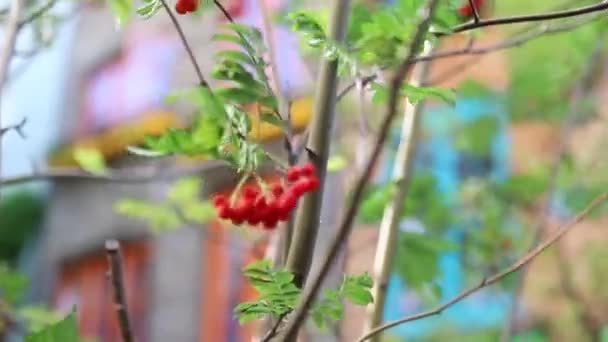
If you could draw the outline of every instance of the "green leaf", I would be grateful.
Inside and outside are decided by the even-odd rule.
[[[201,189],[201,179],[195,177],[191,177],[178,180],[171,188],[168,193],[167,196],[170,200],[180,204],[196,201],[198,196]]]
[[[75,309],[73,311],[62,320],[56,323],[47,326],[41,330],[25,337],[24,342],[79,342],[80,339],[78,331]]]
[[[17,314],[22,320],[26,322],[29,331],[38,331],[48,325],[54,324],[63,319],[62,317],[58,312],[51,310],[47,307],[43,305],[32,305],[22,307],[17,310]]]
[[[223,98],[226,103],[231,103],[244,105],[254,103],[262,96],[254,89],[235,87],[230,88],[218,89],[216,92],[219,96]]]
[[[277,115],[274,113],[261,113],[260,116],[261,121],[268,123],[274,126],[276,126],[282,129],[284,129],[286,125],[284,121]]]
[[[98,175],[102,175],[106,173],[107,169],[105,161],[103,155],[99,151],[95,149],[85,148],[77,148],[74,152],[74,158],[82,169],[93,174]]]
[[[215,41],[229,42],[239,44],[239,46],[242,42],[242,39],[239,37],[232,34],[224,33],[218,33],[213,35],[211,39]]]
[[[424,285],[429,283],[435,279],[439,274],[438,258],[440,254],[455,248],[455,245],[441,238],[433,236],[429,234],[422,234],[406,232],[401,232],[399,238],[398,254],[395,260],[395,268],[399,274],[409,287],[416,289],[422,289]]]
[[[231,61],[235,63],[244,64],[255,65],[254,62],[250,56],[240,51],[236,50],[220,50],[216,55],[217,60],[224,60]]]
[[[119,25],[123,26],[130,20],[132,9],[132,0],[108,0],[110,6],[117,21]]]
[[[162,6],[161,2],[157,0],[148,0],[141,6],[136,9],[136,13],[141,17],[146,20],[150,18],[155,15]]]
[[[345,298],[346,298],[354,304],[361,305],[366,305],[373,302],[373,297],[371,293],[371,289],[373,285],[373,281],[371,277],[366,273],[364,275],[358,276],[350,276],[346,277],[343,283],[342,288],[342,292]]]
[[[121,199],[114,204],[114,210],[119,213],[136,219],[145,221],[149,224],[153,231],[160,232],[158,231],[169,229],[175,229],[179,227],[181,223],[181,221],[178,215],[173,208],[165,205],[149,203],[148,202],[134,199]]]
[[[27,288],[28,280],[26,276],[19,272],[11,269],[4,263],[0,263],[0,297],[10,304],[13,305],[17,304],[23,297]]]
[[[419,86],[415,86],[408,84],[402,85],[402,92],[408,99],[412,104],[416,104],[422,100],[429,99],[434,99],[439,100],[451,105],[455,105],[456,95],[454,90],[435,87]]]

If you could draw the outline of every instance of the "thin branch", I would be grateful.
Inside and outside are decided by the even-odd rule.
[[[575,126],[576,119],[580,110],[580,104],[584,97],[593,86],[593,81],[596,74],[596,68],[604,61],[600,58],[605,49],[603,42],[608,31],[604,31],[598,41],[598,43],[588,58],[585,69],[579,79],[576,83],[568,112],[561,125],[557,149],[552,163],[550,167],[549,183],[547,187],[547,194],[542,204],[540,213],[538,220],[533,229],[534,237],[531,246],[538,244],[541,240],[551,213],[551,204],[556,195],[557,189],[557,181],[562,163],[567,153],[567,146]],[[528,273],[528,267],[524,267],[517,278],[512,302],[504,329],[501,335],[501,341],[506,342],[510,341],[514,329],[515,320],[526,277]]]
[[[602,2],[592,5],[585,6],[569,10],[557,11],[539,14],[515,16],[481,20],[477,22],[466,23],[453,27],[447,35],[457,33],[468,31],[483,27],[505,25],[511,24],[531,22],[553,20],[578,16],[603,11],[608,9],[608,1],[602,1]],[[445,36],[447,33],[439,33],[438,31],[437,36]]]
[[[5,127],[0,127],[0,139],[7,133],[10,131],[13,131],[17,133],[21,138],[26,139],[26,136],[24,131],[24,127],[27,122],[27,118],[25,116],[19,123]]]
[[[234,20],[230,14],[222,4],[217,0],[213,0],[214,5],[222,12],[225,17],[229,22],[234,23]]]
[[[473,13],[474,24],[475,23],[479,23],[480,19],[479,9],[477,7],[476,1],[474,0],[468,0],[470,8],[471,6]]]
[[[105,245],[106,252],[109,268],[109,275],[113,290],[113,298],[120,330],[122,336],[123,342],[133,342],[134,340],[131,326],[128,315],[127,303],[124,284],[122,266],[122,261],[119,242],[115,240],[106,240]]]
[[[44,5],[39,8],[21,20],[19,22],[17,27],[18,31],[26,25],[32,22],[45,14],[51,9],[53,8],[57,1],[58,0],[50,0]]]
[[[162,5],[169,16],[174,26],[185,49],[194,68],[198,78],[200,86],[206,88],[210,88],[209,84],[206,80],[197,61],[192,49],[176,17],[167,4],[166,0],[160,0]]]
[[[584,219],[597,207],[608,199],[608,192],[604,192],[592,200],[585,209],[580,212],[568,222],[555,231],[553,234],[535,248],[501,271],[489,277],[485,278],[477,285],[465,290],[445,303],[433,309],[389,322],[373,330],[359,338],[358,342],[362,342],[381,332],[405,323],[418,320],[439,314],[451,306],[459,302],[483,288],[494,284],[528,264],[549,247],[559,240],[563,236]]]
[[[24,175],[2,178],[0,178],[0,187],[12,186],[37,181],[65,181],[70,180],[75,181],[82,180],[109,183],[143,183],[156,181],[177,179],[186,176],[199,174],[209,170],[227,165],[222,162],[210,162],[183,168],[176,168],[164,170],[159,168],[150,169],[149,167],[145,168],[132,168],[124,170],[114,170],[102,175],[95,175],[76,168],[56,168]]]
[[[6,82],[11,59],[16,44],[17,36],[19,29],[19,21],[23,5],[23,0],[12,0],[10,9],[9,18],[6,25],[6,36],[4,37],[5,41],[2,50],[0,53],[0,107],[1,109],[2,95],[4,91],[4,87]],[[0,136],[0,178],[2,173],[2,140]],[[0,128],[2,127],[2,112],[0,108]],[[0,193],[0,200],[1,198],[1,191]]]
[[[260,342],[269,342],[272,338],[276,336],[278,332],[278,330],[282,323],[284,318],[287,316],[287,313],[283,313],[278,317],[276,321],[273,325],[272,327],[261,340]]]
[[[365,169],[359,177],[354,188],[353,194],[334,237],[330,242],[320,265],[307,283],[302,295],[299,306],[295,311],[285,330],[283,341],[294,341],[298,330],[305,320],[309,309],[320,288],[322,283],[341,248],[340,247],[350,233],[355,216],[361,203],[362,197],[373,170],[378,160],[397,112],[397,108],[399,97],[399,90],[413,64],[411,60],[423,45],[425,36],[428,30],[432,17],[439,0],[428,0],[422,8],[422,20],[418,25],[408,50],[409,54],[399,67],[395,74],[391,84],[387,113],[384,118],[373,149],[370,155]]]
[[[406,200],[413,171],[413,159],[419,135],[421,117],[423,108],[422,104],[415,105],[406,100],[402,123],[400,141],[393,171],[393,182],[395,189],[394,193],[384,211],[382,220],[379,230],[379,234],[374,262],[374,285],[372,289],[373,302],[367,306],[366,331],[370,330],[381,324],[387,286],[396,251],[399,230],[398,228],[403,212],[403,207]],[[429,63],[425,63],[415,66],[410,84],[417,87],[428,76],[429,68]],[[381,334],[375,335],[373,341],[380,341]],[[422,54],[427,54],[432,50],[429,45]]]

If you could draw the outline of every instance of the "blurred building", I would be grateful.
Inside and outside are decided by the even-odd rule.
[[[241,268],[250,261],[264,256],[266,245],[245,240],[238,233],[217,221],[210,222],[204,227],[187,227],[153,236],[145,225],[114,213],[113,204],[123,198],[162,199],[171,183],[165,180],[146,183],[107,183],[84,180],[58,180],[53,183],[44,228],[31,257],[34,299],[50,300],[54,307],[68,311],[76,304],[82,333],[106,341],[118,341],[119,333],[111,298],[111,289],[106,277],[107,267],[103,247],[104,239],[115,238],[123,242],[127,299],[137,341],[248,341],[254,332],[250,326],[240,327],[231,309],[254,294],[241,275]],[[170,158],[152,161],[130,156],[126,153],[127,146],[141,143],[145,134],[158,134],[167,128],[182,125],[192,110],[186,104],[166,105],[164,99],[169,91],[192,86],[198,83],[192,66],[169,18],[162,10],[148,22],[137,19],[124,28],[118,28],[104,3],[91,1],[82,4],[70,60],[72,66],[61,118],[61,143],[50,156],[49,163],[54,166],[76,166],[72,152],[78,147],[91,147],[100,150],[111,167],[118,169],[186,162]],[[296,57],[296,41],[282,28],[276,31],[280,71],[285,77],[280,82],[294,100],[292,104],[292,121],[297,132],[302,130],[309,121],[311,100],[305,96],[311,80]],[[223,19],[214,11],[206,11],[201,17],[177,16],[206,75],[212,66],[215,46],[210,39]],[[204,197],[214,192],[231,190],[237,179],[232,171],[211,162],[200,174],[205,182],[200,194]],[[235,1],[227,5],[237,21],[259,25],[261,18],[254,1]],[[279,130],[263,123],[257,137],[268,149],[280,155],[283,146]],[[321,240],[334,223],[338,207],[331,205],[324,208]],[[340,196],[340,184],[329,175],[327,196]],[[271,172],[264,177],[275,177]]]

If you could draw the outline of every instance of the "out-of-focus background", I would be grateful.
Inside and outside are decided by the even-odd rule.
[[[416,151],[415,174],[401,227],[404,234],[389,288],[383,317],[388,320],[414,313],[445,300],[521,255],[532,243],[539,216],[547,215],[546,231],[556,228],[583,207],[596,193],[607,189],[608,49],[603,29],[608,23],[603,18],[569,32],[551,34],[514,47],[485,54],[464,55],[431,62],[428,80],[433,86],[459,89],[454,105],[426,103],[421,138]],[[246,263],[264,256],[267,240],[252,240],[216,221],[155,231],[142,222],[117,213],[116,203],[126,198],[163,201],[174,181],[116,182],[68,178],[39,179],[3,186],[0,204],[0,259],[5,263],[0,274],[0,300],[26,308],[21,315],[53,315],[35,304],[66,313],[76,304],[80,332],[101,341],[119,341],[119,334],[111,299],[103,241],[114,237],[122,242],[129,309],[137,341],[249,341],[255,332],[253,325],[239,325],[232,312],[236,304],[255,295],[240,273]],[[169,91],[193,85],[198,81],[170,20],[165,14],[119,27],[106,4],[99,1],[56,1],[49,13],[20,33],[1,107],[3,125],[17,124],[25,117],[24,138],[12,131],[3,137],[1,177],[8,179],[36,174],[50,167],[79,167],[72,153],[80,146],[98,149],[113,169],[150,168],[159,161],[142,161],[127,154],[127,147],[142,142],[144,136],[183,124],[189,109],[182,104],[164,102]],[[538,258],[527,272],[514,322],[514,341],[608,341],[608,299],[604,284],[608,279],[607,218],[600,213],[581,223],[554,248]],[[509,317],[517,277],[509,277],[504,283],[482,291],[437,316],[395,328],[386,335],[386,341],[497,341]],[[342,203],[366,152],[383,108],[366,97],[367,122],[360,122],[356,94],[339,103],[332,163],[337,165],[328,176],[319,237],[322,250],[341,213]],[[299,39],[280,18],[293,8],[327,8],[326,1],[265,1],[279,19],[273,34],[281,87],[292,101],[294,128],[300,133],[309,122],[317,70],[317,58],[300,52]],[[371,270],[376,238],[399,136],[397,127],[384,153],[348,244],[328,282],[338,282],[343,271],[349,274]],[[210,39],[224,20],[218,11],[206,10],[200,15],[178,18],[205,73],[213,66],[213,53],[222,46]],[[542,27],[527,24],[482,30],[475,40],[461,34],[442,40],[440,50],[492,46],[522,32],[532,33]],[[361,334],[364,309],[347,306],[344,320],[326,331],[307,329],[309,341],[352,341]],[[234,175],[210,164],[202,173],[201,197],[235,187]],[[223,2],[238,23],[261,26],[262,16],[257,0],[231,0]],[[495,2],[494,16],[546,11],[558,5],[553,0]],[[259,131],[258,139],[270,149],[281,150],[280,133],[270,128]],[[420,232],[437,232],[461,248],[447,248],[443,240],[420,242]],[[46,5],[45,1],[26,1],[29,12]],[[556,174],[551,167],[559,154],[563,157]],[[169,159],[160,163],[188,163]],[[590,2],[572,0],[573,6]]]

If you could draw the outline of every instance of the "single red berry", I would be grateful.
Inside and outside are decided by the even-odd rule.
[[[308,191],[308,180],[306,177],[305,179],[301,179],[296,182],[290,186],[289,191],[297,197],[301,196]]]
[[[307,183],[306,182],[308,192],[312,192],[318,189],[319,185],[319,181],[317,177],[315,176],[311,177],[306,179]]]
[[[180,0],[182,1],[186,1],[188,5],[188,12],[193,12],[197,10],[198,9],[199,1],[197,0]]]
[[[175,10],[178,14],[183,15],[189,12],[189,6],[187,2],[187,1],[182,0],[178,0],[175,5]]]
[[[470,17],[473,11],[470,5],[466,4],[467,5],[462,5],[458,10],[459,15],[463,17]]]
[[[212,202],[214,207],[220,207],[220,206],[228,204],[228,201],[225,195],[220,194],[216,194],[218,195],[213,196]]]
[[[233,213],[230,207],[226,205],[222,205],[217,207],[217,216],[223,219],[228,219],[232,217]]]
[[[290,192],[287,192],[280,197],[278,201],[278,208],[280,213],[288,213],[292,210],[297,206],[297,198],[294,193]]]
[[[271,230],[275,228],[278,222],[278,216],[276,215],[270,215],[269,217],[265,218],[262,222],[263,225],[266,230]]]
[[[301,171],[299,167],[297,166],[293,166],[287,169],[287,179],[288,181],[293,182],[299,179],[301,175]]]
[[[281,196],[284,192],[284,189],[282,184],[278,183],[273,183],[270,187],[270,189],[273,195],[277,197]]]
[[[245,186],[242,191],[242,196],[245,198],[254,199],[258,196],[259,192],[258,188],[254,187],[256,186],[249,185],[251,186]]]
[[[237,216],[241,218],[246,219],[250,216],[253,211],[253,200],[249,198],[243,197],[241,198],[240,198],[234,210]]]
[[[301,174],[308,177],[314,175],[316,170],[315,166],[311,162],[307,162],[300,167]]]
[[[257,211],[253,211],[250,216],[246,220],[249,225],[255,226],[261,222],[263,218],[262,213],[263,212]]]
[[[244,218],[240,217],[233,217],[232,216],[231,221],[234,225],[240,225],[244,222]]]

